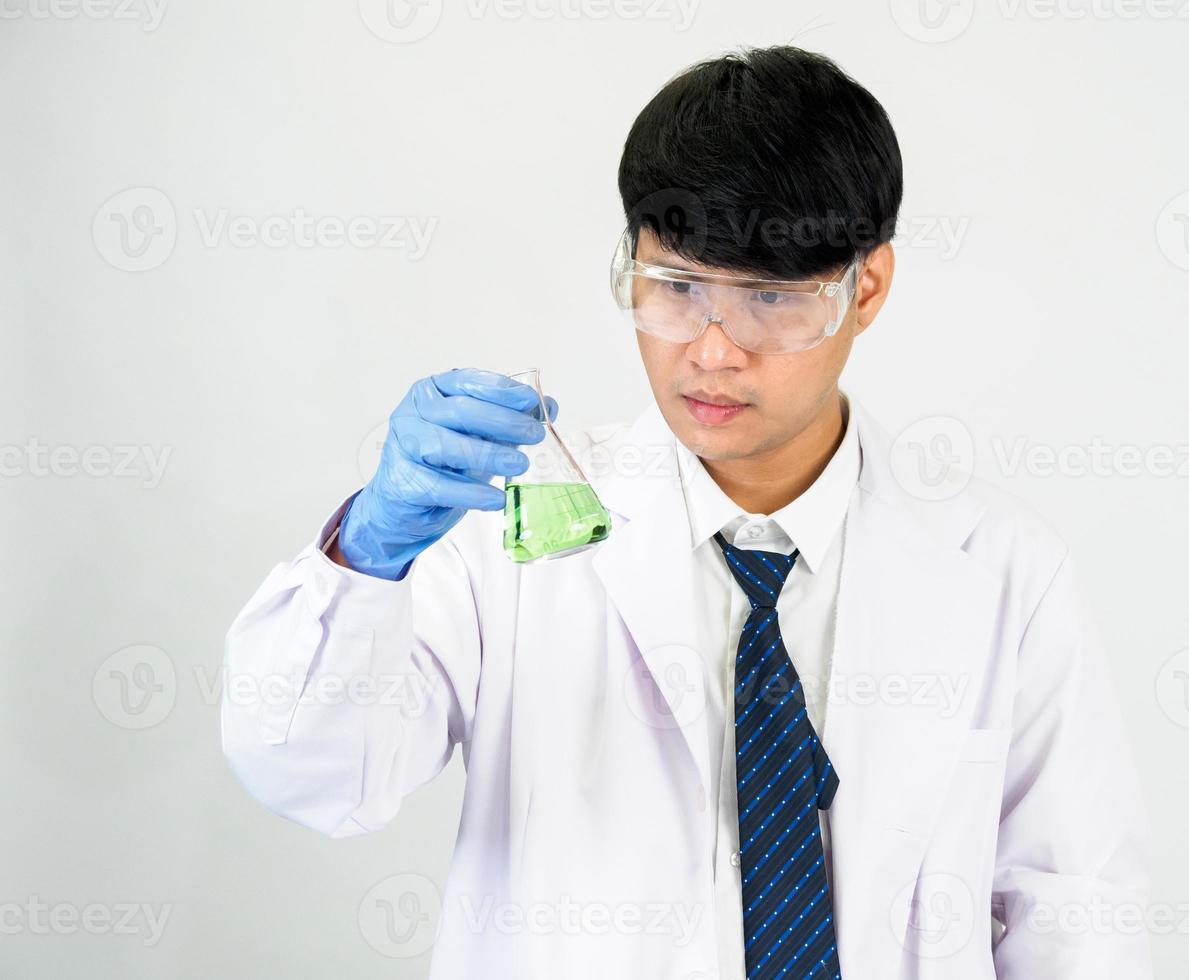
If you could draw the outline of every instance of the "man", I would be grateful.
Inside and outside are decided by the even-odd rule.
[[[640,114],[626,140],[618,181],[628,223],[611,267],[614,298],[634,330],[655,401],[634,421],[565,435],[612,520],[607,540],[553,563],[518,565],[503,554],[503,493],[489,481],[525,471],[524,446],[545,438],[537,391],[493,372],[453,369],[416,382],[397,408],[375,477],[336,508],[309,546],[274,569],[229,629],[227,682],[262,694],[224,698],[222,739],[232,766],[248,789],[272,810],[332,837],[375,831],[393,819],[405,794],[436,775],[461,743],[467,767],[466,796],[433,959],[433,977],[824,978],[1150,978],[1145,937],[1120,928],[1070,928],[1081,912],[1143,908],[1147,819],[1106,666],[1079,610],[1080,594],[1065,543],[1020,501],[974,478],[923,499],[901,484],[892,438],[837,382],[855,338],[873,322],[891,288],[902,160],[889,119],[874,98],[823,56],[778,46],[702,62],[671,81]],[[415,704],[324,693],[363,680],[420,692]]]

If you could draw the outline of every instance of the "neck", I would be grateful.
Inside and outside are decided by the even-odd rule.
[[[818,413],[804,429],[790,440],[757,454],[742,458],[722,461],[701,460],[705,469],[727,496],[746,511],[755,514],[770,515],[794,500],[813,484],[839,447],[846,429],[846,417],[838,390],[835,386]]]

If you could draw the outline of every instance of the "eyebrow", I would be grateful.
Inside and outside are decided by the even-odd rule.
[[[675,253],[662,252],[660,256],[652,258],[641,258],[637,253],[636,260],[646,264],[653,265],[690,272],[706,272],[706,268],[689,263]]]
[[[681,271],[757,281],[762,281],[771,277],[728,269],[723,270],[717,267],[710,267],[686,260],[676,253],[662,252],[660,256],[648,259],[642,259],[637,255],[636,260],[644,264]]]

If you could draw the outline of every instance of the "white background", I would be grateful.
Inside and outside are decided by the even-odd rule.
[[[270,814],[239,787],[219,751],[217,701],[223,633],[272,565],[297,553],[336,502],[371,473],[375,431],[415,378],[459,365],[510,372],[537,365],[566,425],[633,419],[650,397],[633,339],[614,314],[605,271],[623,219],[614,176],[633,116],[667,79],[691,62],[740,46],[794,41],[832,56],[884,103],[901,141],[907,180],[895,286],[883,313],[857,344],[843,384],[892,430],[916,439],[940,425],[978,472],[1031,500],[1068,540],[1082,567],[1128,719],[1157,838],[1152,918],[1159,978],[1180,978],[1189,959],[1189,768],[1189,606],[1186,602],[1189,315],[1189,97],[1185,83],[1189,6],[1184,1],[913,3],[572,0],[425,5],[398,31],[379,3],[175,0],[162,8],[0,0],[0,464],[3,673],[0,677],[0,902],[22,908],[0,919],[0,976],[113,978],[424,977],[429,953],[388,958],[369,918],[392,875],[442,882],[456,825],[462,774],[458,759],[380,834],[335,843]],[[297,213],[340,221],[398,216],[429,232],[423,248],[334,243],[332,230],[307,247],[293,241]],[[1099,473],[1083,471],[1081,457],[1107,446]],[[152,695],[125,709],[118,685]],[[154,938],[143,907],[168,919]],[[55,925],[35,904],[65,907]],[[120,929],[125,904],[142,908]]]

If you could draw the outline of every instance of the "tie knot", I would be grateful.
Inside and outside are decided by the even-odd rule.
[[[713,536],[722,550],[728,567],[748,598],[753,608],[775,608],[778,597],[799,553],[795,548],[791,554],[753,549],[743,549],[729,544],[719,531]]]

